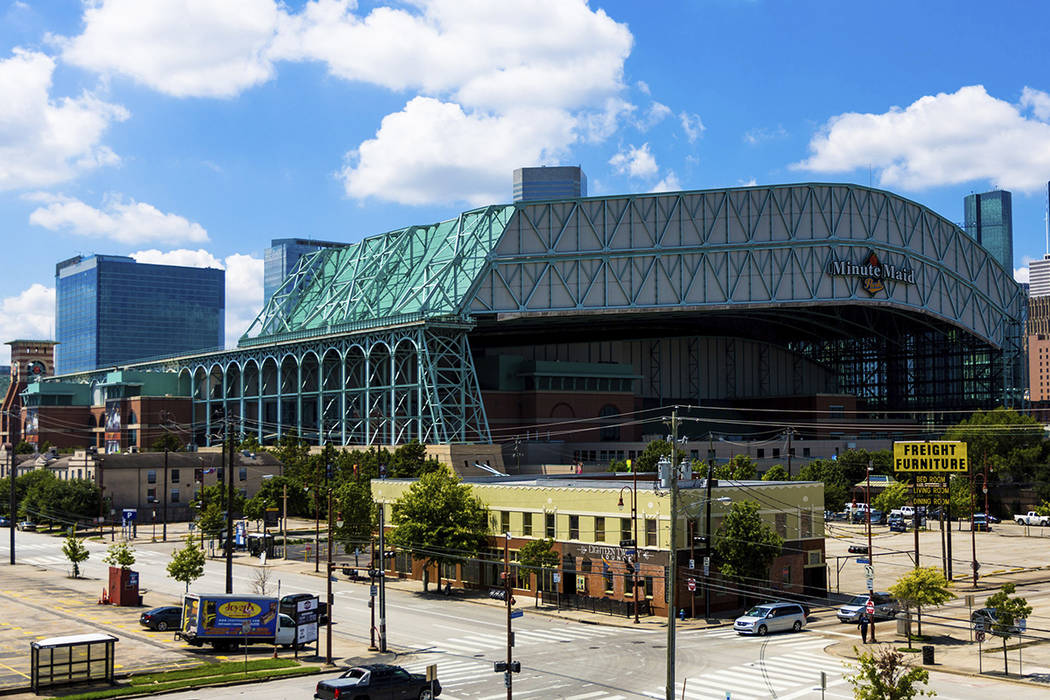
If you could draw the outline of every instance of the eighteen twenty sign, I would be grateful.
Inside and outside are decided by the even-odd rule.
[[[889,280],[909,284],[915,284],[914,270],[881,263],[875,253],[871,252],[864,263],[858,264],[848,260],[832,260],[828,265],[828,274],[835,276],[856,277],[861,279],[862,286],[869,294],[873,295],[884,290],[885,281]]]
[[[894,442],[894,472],[969,472],[966,443],[955,441],[928,441],[926,442]]]

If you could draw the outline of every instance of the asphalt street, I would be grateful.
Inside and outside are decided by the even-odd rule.
[[[527,698],[570,698],[574,700],[612,700],[617,698],[664,698],[666,636],[662,630],[589,624],[553,618],[530,611],[531,598],[519,602],[523,616],[514,620],[515,642],[514,657],[522,663],[522,672],[514,676],[514,696]],[[765,638],[741,638],[727,628],[681,631],[678,637],[676,697],[697,700],[822,698],[819,686],[822,671],[828,685],[822,697],[835,699],[852,696],[841,660],[824,653],[824,647],[851,635],[845,626],[816,626],[797,634],[772,635]],[[495,700],[506,696],[502,674],[493,672],[493,661],[506,658],[506,618],[502,608],[391,588],[388,592],[388,637],[392,656],[385,659],[416,672],[436,663],[445,700]],[[341,580],[335,582],[335,649],[355,649],[355,654],[337,655],[337,664],[361,655],[369,639],[368,585]],[[167,602],[183,593],[183,585],[167,578],[164,568],[174,543],[143,543],[136,546],[142,587],[148,589],[145,603]],[[986,700],[990,687],[1008,688],[1014,700],[1045,697],[1046,689],[1004,684],[991,679],[934,674],[933,686],[942,700]],[[169,695],[172,698],[232,698],[250,695],[255,698],[310,697],[318,677]],[[18,533],[18,560],[66,576],[69,566],[61,553],[62,539],[36,533]],[[272,573],[271,594],[303,591],[324,594],[324,578],[285,569]],[[220,592],[224,590],[225,566],[223,561],[208,561],[205,576],[192,586],[196,592]],[[104,578],[107,566],[100,561],[109,542],[85,542],[92,553],[83,567],[86,576]],[[238,565],[234,567],[234,591],[252,593],[259,567]],[[0,545],[0,570],[7,559],[6,540]],[[166,601],[150,601],[162,593]]]

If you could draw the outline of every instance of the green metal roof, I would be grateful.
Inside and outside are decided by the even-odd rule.
[[[470,291],[515,210],[513,205],[498,205],[465,212],[455,219],[425,226],[413,226],[370,237],[346,248],[325,248],[302,258],[297,266],[270,299],[240,342],[240,346],[253,345],[286,337],[314,335],[435,318],[463,316]]]

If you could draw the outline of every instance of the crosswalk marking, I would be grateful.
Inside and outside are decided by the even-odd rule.
[[[575,629],[563,628],[547,630],[514,630],[516,642],[520,646],[532,644],[569,643],[577,641],[590,640],[618,634],[618,630],[594,627],[585,629]],[[502,635],[479,633],[430,641],[428,645],[436,651],[451,653],[464,653],[475,654],[483,651],[502,648],[506,643],[506,637]]]

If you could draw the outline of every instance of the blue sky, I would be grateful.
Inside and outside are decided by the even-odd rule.
[[[383,3],[342,0],[177,0],[0,1],[0,225],[8,253],[0,287],[0,325],[6,338],[52,336],[54,263],[78,253],[127,254],[144,260],[227,268],[227,342],[234,342],[262,305],[262,255],[271,238],[297,236],[349,241],[404,225],[441,220],[476,205],[510,200],[511,170],[523,164],[581,164],[589,177],[591,195],[806,181],[870,182],[915,200],[958,222],[964,195],[1000,187],[1014,192],[1015,269],[1044,253],[1044,213],[1050,169],[1049,7],[1039,3],[942,2],[741,1],[423,0]]]

